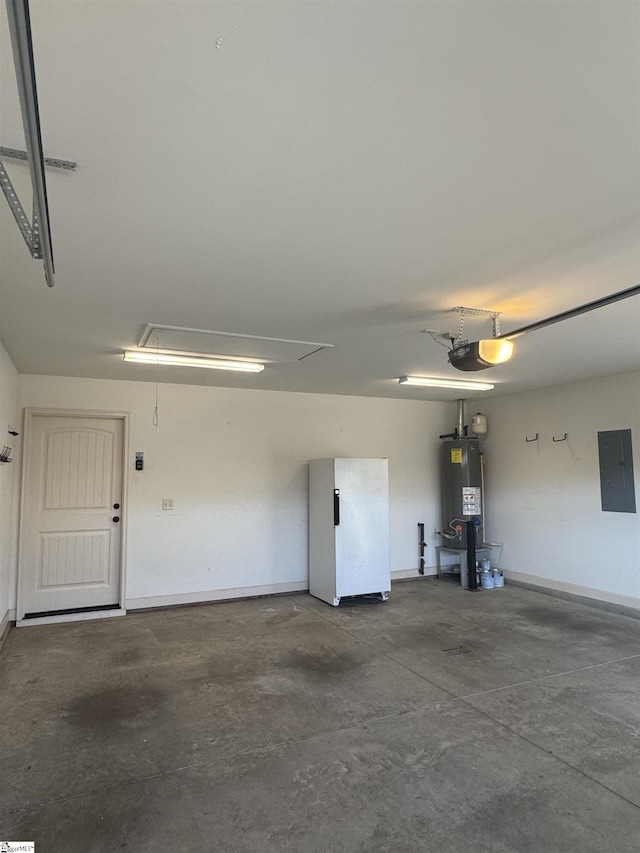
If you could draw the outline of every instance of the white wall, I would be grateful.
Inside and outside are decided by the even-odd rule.
[[[333,456],[389,457],[392,571],[416,570],[419,562],[417,522],[424,522],[427,533],[439,525],[437,451],[439,434],[451,427],[451,404],[177,385],[160,385],[160,429],[155,433],[152,424],[155,388],[148,383],[39,376],[20,376],[19,407],[50,407],[130,412],[127,595],[129,607],[163,603],[162,596],[175,596],[177,600],[204,600],[221,591],[231,595],[271,589],[301,589],[307,587],[307,460]],[[134,451],[145,453],[145,471],[133,471]],[[434,564],[435,539],[428,536],[427,564]],[[161,510],[162,498],[174,498],[174,512]]]
[[[8,427],[21,431],[17,418],[18,373],[4,347],[0,343],[0,450],[5,445],[12,446],[14,463],[0,463],[0,637],[1,637],[8,609],[14,608],[15,588],[15,537],[14,533],[16,520],[15,501],[18,479],[17,473],[20,463],[20,438],[8,435]]]
[[[484,403],[482,409],[490,418],[486,442],[488,539],[505,543],[501,564],[523,580],[634,607],[640,607],[640,514],[605,512],[601,511],[597,431],[631,428],[632,432],[637,507],[640,511],[640,371],[500,398]],[[539,433],[539,441],[526,444],[525,439]],[[553,443],[553,437],[560,438],[567,432],[568,441]]]

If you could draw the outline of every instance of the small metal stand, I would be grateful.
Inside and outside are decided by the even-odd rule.
[[[436,547],[436,562],[438,573],[438,578],[441,579],[446,575],[451,574],[457,574],[457,569],[460,568],[461,584],[463,575],[462,566],[466,565],[467,557],[467,553],[466,549],[456,549],[441,545]],[[480,547],[476,547],[476,560],[491,557],[492,549],[484,545]],[[455,555],[458,562],[443,564],[442,553]]]

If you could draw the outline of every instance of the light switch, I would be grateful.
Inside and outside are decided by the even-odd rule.
[[[173,510],[174,508],[174,503],[173,499],[162,499],[162,510]]]

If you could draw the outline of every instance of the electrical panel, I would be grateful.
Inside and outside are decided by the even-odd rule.
[[[602,510],[612,512],[623,512],[636,513],[636,507],[631,433],[629,429],[598,432],[598,443]]]

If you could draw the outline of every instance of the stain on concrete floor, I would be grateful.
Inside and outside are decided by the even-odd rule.
[[[157,717],[164,711],[169,698],[167,693],[154,686],[140,687],[127,687],[107,688],[79,696],[68,705],[65,720],[69,725],[85,729],[90,729],[101,734],[116,734],[118,729],[123,726],[139,726],[152,724]]]
[[[279,662],[282,667],[293,669],[311,678],[330,679],[335,679],[345,675],[353,675],[363,663],[361,658],[349,652],[336,651],[330,648],[326,647],[311,651],[293,650],[283,655]]]

